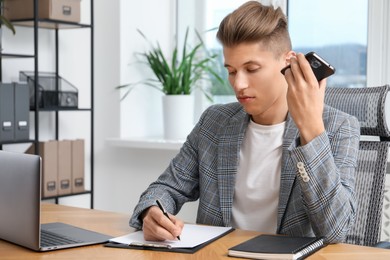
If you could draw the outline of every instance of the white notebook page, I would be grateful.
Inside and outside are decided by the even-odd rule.
[[[167,241],[159,242],[161,241],[148,241],[144,240],[143,231],[138,231],[122,236],[111,239],[110,238],[110,242],[114,242],[128,245],[151,246],[157,246],[175,248],[192,248],[199,245],[204,243],[217,237],[232,229],[231,227],[227,227],[209,226],[189,224],[185,224],[182,232],[180,236],[181,240]]]

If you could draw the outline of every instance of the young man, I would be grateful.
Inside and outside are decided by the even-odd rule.
[[[162,175],[143,193],[130,221],[131,226],[144,230],[145,238],[149,240],[175,239],[181,232],[184,223],[175,216],[185,202],[199,200],[197,223],[224,226],[297,236],[324,236],[329,243],[342,242],[354,220],[355,213],[354,190],[354,174],[357,160],[359,137],[359,127],[357,119],[323,104],[326,80],[318,82],[303,54],[295,54],[292,50],[285,17],[280,9],[264,6],[254,0],[246,3],[230,14],[221,22],[217,37],[222,44],[226,67],[229,73],[229,79],[239,102],[212,106],[205,111],[179,152]],[[158,198],[172,215],[167,219],[155,204]],[[280,71],[289,63],[291,67],[283,76]]]

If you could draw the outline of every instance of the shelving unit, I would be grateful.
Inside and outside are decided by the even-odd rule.
[[[16,27],[30,27],[33,31],[33,40],[34,50],[32,55],[9,53],[0,53],[0,80],[2,80],[1,76],[2,68],[2,59],[34,59],[34,78],[35,100],[35,108],[29,110],[34,113],[34,137],[32,140],[28,140],[13,142],[0,142],[0,150],[4,144],[29,143],[35,143],[35,153],[39,155],[40,128],[39,130],[40,112],[50,113],[54,113],[55,117],[55,139],[58,140],[60,131],[59,122],[60,114],[72,111],[82,111],[90,113],[90,172],[90,189],[82,192],[41,198],[44,199],[54,199],[57,204],[60,198],[88,194],[90,194],[90,208],[94,208],[94,134],[93,130],[94,120],[94,102],[93,98],[94,94],[94,73],[93,62],[94,45],[93,43],[94,35],[93,20],[94,22],[93,9],[93,0],[90,0],[90,24],[84,24],[58,20],[44,19],[38,18],[38,0],[34,0],[34,19],[29,19],[11,20],[12,24]],[[38,97],[39,75],[39,51],[38,30],[45,29],[53,31],[55,35],[55,49],[53,50],[55,53],[55,75],[59,77],[59,30],[72,30],[83,29],[81,28],[89,29],[90,33],[90,54],[91,58],[90,63],[90,85],[90,107],[86,108],[69,108],[63,107],[51,109],[39,107]]]

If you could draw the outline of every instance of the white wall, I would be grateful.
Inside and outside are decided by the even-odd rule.
[[[148,39],[154,44],[157,40],[165,52],[171,50],[174,45],[174,25],[175,11],[174,0],[160,0],[132,1],[122,0],[119,14],[121,22],[120,27],[120,51],[121,55],[120,66],[120,83],[123,84],[131,82],[136,82],[153,76],[148,67],[140,65],[135,56],[135,52],[140,52],[149,49],[149,43],[142,38],[137,29],[143,32]],[[161,92],[144,85],[136,87],[126,99],[121,102],[121,137],[157,136],[162,135],[162,115],[161,110],[156,108],[161,107]]]

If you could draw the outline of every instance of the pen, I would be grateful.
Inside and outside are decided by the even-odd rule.
[[[166,211],[161,202],[157,199],[156,202],[158,206],[165,216],[170,220],[170,218],[167,211]],[[180,236],[177,236],[177,239],[180,240]]]

